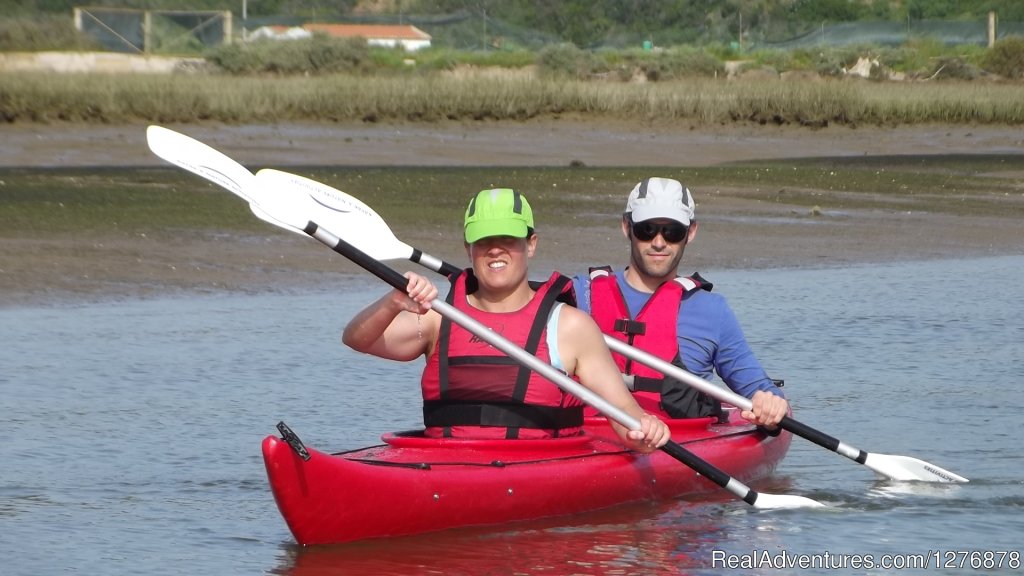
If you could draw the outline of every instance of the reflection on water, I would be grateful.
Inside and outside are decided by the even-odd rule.
[[[531,522],[498,528],[463,529],[414,537],[365,542],[346,545],[304,548],[293,546],[289,548],[286,564],[279,572],[293,576],[359,574],[574,574],[621,574],[625,573],[678,574],[681,569],[702,564],[688,555],[694,548],[688,543],[714,541],[726,537],[727,526],[695,504],[681,503],[661,503],[620,506],[614,509],[577,516],[568,525],[564,520]]]
[[[936,549],[1018,549],[1024,528],[1020,413],[1024,398],[1019,392],[1024,357],[1024,256],[827,270],[706,272],[735,308],[759,356],[773,375],[784,379],[798,419],[865,450],[919,457],[971,478],[967,486],[880,483],[867,468],[797,438],[776,475],[753,487],[764,492],[803,495],[832,504],[830,511],[757,511],[728,497],[629,506],[577,517],[314,549],[296,548],[268,490],[258,444],[283,418],[308,444],[335,451],[377,443],[381,432],[419,427],[418,363],[397,364],[353,353],[339,344],[339,330],[354,312],[384,290],[369,277],[328,293],[241,295],[0,310],[0,433],[9,440],[0,446],[0,553],[5,559],[4,574],[94,573],[99,574],[438,574],[598,574],[717,573],[714,555],[786,550],[796,553],[922,553]]]

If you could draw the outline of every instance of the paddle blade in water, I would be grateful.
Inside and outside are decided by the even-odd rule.
[[[964,483],[970,481],[964,477],[935,465],[918,459],[906,456],[870,453],[865,461],[864,465],[881,475],[897,481],[917,481],[955,483]]]

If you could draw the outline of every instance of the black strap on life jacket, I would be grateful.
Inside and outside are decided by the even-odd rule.
[[[521,428],[555,430],[557,436],[557,429],[581,427],[583,423],[583,410],[582,406],[570,407],[537,406],[518,403],[497,403],[442,401],[425,401],[423,407],[424,424],[428,427],[443,427],[447,437],[451,426],[493,426],[519,430]]]
[[[661,393],[663,390],[665,378],[661,377],[651,377],[635,376],[634,374],[632,389],[635,392],[654,392]]]
[[[634,335],[644,335],[646,332],[646,322],[642,322],[629,319],[616,319],[613,327],[615,331],[622,333],[630,337],[629,339],[631,344]]]
[[[567,286],[561,283],[558,286],[558,293],[555,299],[556,302],[562,302],[573,307],[577,307],[577,300],[574,287],[571,283]],[[547,282],[530,280],[528,283],[535,292]]]

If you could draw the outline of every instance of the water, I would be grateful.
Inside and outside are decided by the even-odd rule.
[[[970,485],[903,485],[877,481],[868,469],[798,438],[777,474],[754,488],[766,492],[804,495],[832,504],[830,511],[755,511],[723,494],[719,499],[632,505],[572,518],[330,547],[298,549],[281,519],[266,484],[258,442],[283,418],[310,445],[333,451],[376,443],[381,432],[419,426],[418,363],[396,364],[353,353],[339,344],[340,329],[353,313],[384,289],[368,277],[326,292],[165,299],[40,308],[0,309],[0,436],[0,555],[6,575],[71,574],[718,574],[726,561],[742,563],[769,553],[777,561],[821,562],[826,552],[839,573],[866,573],[852,567],[856,555],[924,555],[933,567],[909,573],[960,574],[967,568],[934,568],[936,559],[968,566],[985,558],[954,554],[974,550],[1022,552],[1024,492],[1020,446],[1024,349],[1024,256],[822,270],[706,271],[737,311],[758,354],[773,376],[784,378],[798,418],[857,447],[874,452],[917,456],[971,478]],[[796,573],[762,565],[746,574]],[[1014,573],[1008,555],[993,573]]]

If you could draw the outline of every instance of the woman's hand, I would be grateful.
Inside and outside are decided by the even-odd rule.
[[[631,430],[627,432],[627,438],[633,442],[637,450],[644,453],[650,453],[667,443],[670,438],[670,433],[668,425],[653,415],[646,413],[639,419],[641,426],[639,430]]]
[[[411,272],[406,272],[404,276],[409,280],[406,288],[403,308],[411,312],[422,315],[431,309],[431,303],[438,295],[438,291],[435,285],[424,276]]]

